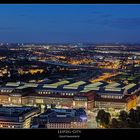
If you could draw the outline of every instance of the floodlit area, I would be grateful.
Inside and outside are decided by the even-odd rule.
[[[57,88],[57,87],[62,85],[67,84],[70,82],[66,80],[65,80],[63,81],[62,81],[50,84],[44,84],[43,87],[46,88]]]
[[[123,89],[127,90],[135,86],[137,84],[134,83],[130,83],[132,84],[129,84],[123,88]]]
[[[20,85],[20,83],[16,82],[8,82],[7,81],[6,86],[11,86],[16,87]]]
[[[66,85],[62,88],[67,89],[76,89],[81,85],[86,84],[87,83],[83,81],[79,81],[68,85]]]

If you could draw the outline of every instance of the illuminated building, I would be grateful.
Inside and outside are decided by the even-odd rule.
[[[81,107],[86,109],[101,108],[108,108],[121,109],[130,110],[130,108],[134,108],[136,105],[140,103],[140,98],[139,94],[140,90],[140,85],[138,84],[133,83],[126,85],[123,83],[118,83],[114,82],[110,83],[104,82],[97,82],[91,83],[83,81],[80,81],[74,82],[66,80],[65,80],[55,82],[51,81],[51,82],[46,84],[24,83],[8,83],[5,85],[0,87],[0,104],[7,105],[16,105],[20,106],[23,105],[28,105],[32,106],[37,105],[46,105],[49,107],[53,104],[55,104],[57,108],[81,108]],[[135,98],[130,98],[134,96],[135,94]]]
[[[47,105],[56,104],[57,107],[66,108],[72,108],[72,107],[76,108],[83,107],[87,109],[92,109],[93,107],[93,98],[94,94],[93,93],[85,92],[79,92],[82,90],[78,89],[80,85],[86,83],[81,81],[80,82],[76,82],[71,86],[71,84],[69,84],[70,86],[60,87],[64,84],[67,84],[70,82],[65,80],[63,81],[62,81],[50,84],[44,84],[43,86],[37,85],[39,84],[28,83],[21,86],[19,83],[7,83],[6,86],[0,88],[0,103],[5,105],[33,105],[45,104]]]
[[[34,74],[41,73],[45,70],[41,69],[37,69],[39,68],[33,69],[28,68],[30,69],[23,69],[19,68],[18,71],[18,73],[22,75],[25,74],[31,73],[33,75]]]
[[[131,108],[135,108],[137,104],[137,98],[140,96],[138,95],[140,91],[140,85],[138,84],[132,83],[125,86],[125,85],[121,83],[117,83],[115,82],[107,85],[102,89],[97,91],[98,96],[96,96],[95,103],[95,107],[100,108],[111,108],[125,110],[130,110]]]
[[[87,128],[87,116],[85,111],[83,110],[85,109],[80,108],[78,109],[49,109],[44,113],[41,114],[37,117],[33,118],[32,124],[31,128],[35,128],[40,126],[41,124],[43,127],[43,124],[45,128],[52,129],[63,129],[80,128]]]
[[[38,114],[40,112],[38,108],[32,107],[2,107],[4,106],[0,107],[0,128],[30,128],[30,126],[31,118]]]

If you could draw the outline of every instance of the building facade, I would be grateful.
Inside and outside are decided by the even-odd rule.
[[[96,108],[112,108],[117,109],[130,110],[131,108],[135,108],[136,105],[140,103],[140,85],[138,84],[133,83],[126,85],[122,83],[110,83],[100,82],[90,83],[86,84],[86,82],[81,81],[73,83],[72,84],[68,81],[64,80],[65,81],[61,81],[54,83],[41,85],[37,84],[26,83],[21,85],[16,83],[17,84],[7,84],[3,86],[0,87],[0,104],[5,105],[13,105],[20,106],[27,105],[31,106],[44,105],[50,106],[54,103],[57,108],[81,108],[81,107],[86,109],[91,110],[95,107]]]
[[[32,107],[0,107],[0,128],[30,128],[31,118],[37,115],[40,111],[38,108]]]
[[[41,125],[45,127],[43,128],[54,129],[70,129],[79,128],[79,129],[83,128],[87,128],[87,116],[85,111],[83,110],[85,109],[80,108],[78,109],[49,109],[45,112],[39,116],[35,118],[33,118],[32,124],[31,128],[36,128],[33,126],[37,126],[39,127]]]

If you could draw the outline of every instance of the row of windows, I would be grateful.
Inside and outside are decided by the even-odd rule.
[[[2,123],[1,121],[0,125],[12,125],[8,123]]]
[[[95,101],[96,104],[120,104],[121,105],[125,103],[113,102],[104,102],[102,101],[98,102],[100,101]]]
[[[87,101],[87,98],[74,98],[75,101]]]
[[[19,126],[16,126],[3,123],[3,125],[1,122],[0,127],[1,128],[19,128]]]
[[[113,96],[109,95],[101,95],[101,97],[106,98],[118,99],[122,99],[122,96],[115,96],[111,95]]]
[[[12,92],[12,90],[10,90],[2,89],[1,92]]]
[[[55,123],[57,124],[48,124],[48,127],[67,127],[71,125],[69,124],[59,124]]]
[[[48,128],[70,128],[70,126],[48,126]]]
[[[61,93],[61,95],[66,95],[73,96],[75,94],[73,93]]]
[[[96,105],[101,106],[99,105],[104,106],[116,106],[116,107],[120,106],[124,106],[124,104],[120,103],[112,103],[114,102],[110,103],[102,102],[103,103],[99,102],[94,105]]]
[[[46,126],[49,128],[81,128],[81,127],[85,128],[85,125],[73,125],[75,126],[68,124],[63,125],[57,124],[59,125],[51,124]]]
[[[41,92],[37,92],[40,94],[51,94],[51,92],[39,91]]]
[[[61,93],[58,92],[54,92],[44,91],[40,91],[37,93],[42,94],[59,94]],[[73,93],[62,93],[61,94],[62,95],[66,95],[73,96],[75,94]]]

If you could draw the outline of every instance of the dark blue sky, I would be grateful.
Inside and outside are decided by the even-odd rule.
[[[110,5],[104,4],[51,4],[15,4],[17,5],[12,4],[8,4],[2,5],[1,3],[0,8],[0,41],[3,42],[51,42],[49,43],[56,42],[140,42],[140,4],[108,4]]]

